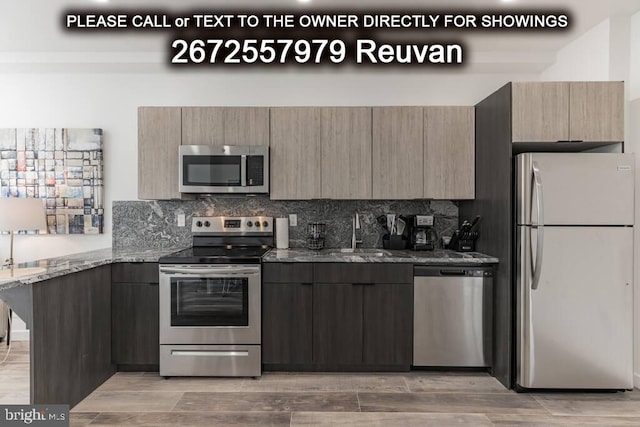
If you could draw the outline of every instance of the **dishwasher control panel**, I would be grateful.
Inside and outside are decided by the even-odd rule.
[[[457,277],[455,276],[464,277],[493,277],[493,268],[489,267],[479,268],[468,267],[464,268],[448,268],[428,266],[414,266],[414,276],[424,276]]]

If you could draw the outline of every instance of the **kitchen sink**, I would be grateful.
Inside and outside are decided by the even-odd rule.
[[[341,248],[343,249],[338,249],[330,251],[333,254],[341,254],[357,256],[368,256],[375,257],[390,256],[390,254],[386,251],[378,249],[361,249]]]
[[[403,254],[393,253],[383,249],[370,248],[362,248],[354,249],[348,248],[339,249],[333,250],[329,252],[331,254],[347,256],[377,257],[407,257]]]

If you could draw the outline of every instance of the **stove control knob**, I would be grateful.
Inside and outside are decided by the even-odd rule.
[[[196,224],[197,227],[202,227],[203,225],[204,224],[200,221],[197,221]]]
[[[209,226],[210,228],[211,224],[209,221],[205,221],[204,224],[204,226],[208,228]]]
[[[269,223],[266,221],[265,220],[262,224],[265,228],[269,226]]]
[[[248,221],[247,224],[248,227],[252,227],[253,225],[254,224],[250,221]]]

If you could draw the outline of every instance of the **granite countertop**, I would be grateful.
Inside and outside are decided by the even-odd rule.
[[[8,277],[8,270],[0,270],[0,291],[11,288],[30,284],[93,268],[104,265],[120,262],[157,262],[160,257],[185,248],[151,249],[147,250],[141,249],[115,249],[107,248],[59,257],[24,263],[16,265],[16,268],[26,269],[22,272],[30,273],[16,277]]]
[[[497,258],[475,252],[461,253],[449,250],[439,249],[432,251],[412,251],[377,249],[357,249],[353,252],[343,252],[339,249],[325,249],[318,251],[296,248],[294,249],[273,249],[265,255],[262,262],[339,262],[362,263],[408,263],[426,265],[454,264],[458,265],[469,264],[475,265],[488,264],[495,264],[499,262]]]
[[[358,249],[354,252],[342,252],[338,249],[327,249],[316,251],[305,249],[272,249],[263,257],[263,262],[338,262],[361,263],[407,263],[427,265],[436,265],[449,264],[466,265],[497,264],[499,259],[475,252],[467,253],[460,253],[448,250],[440,250],[420,252],[377,249]],[[20,264],[16,266],[28,274],[15,277],[8,277],[8,270],[0,270],[0,291],[20,286],[31,284],[104,265],[121,262],[157,262],[160,257],[184,249],[180,248],[152,249],[147,250],[135,249],[114,249],[108,248]]]

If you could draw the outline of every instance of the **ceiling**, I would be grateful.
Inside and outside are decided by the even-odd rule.
[[[640,0],[512,0],[508,2],[500,0],[312,0],[308,3],[301,3],[296,0],[233,0],[234,9],[244,9],[251,13],[260,13],[275,9],[301,13],[307,10],[322,9],[338,9],[349,12],[369,12],[380,11],[393,5],[393,9],[408,13],[429,11],[452,12],[456,9],[487,11],[503,9],[523,13],[527,10],[567,10],[571,15],[572,24],[570,30],[559,32],[485,32],[479,31],[449,32],[444,35],[463,41],[476,67],[489,73],[499,69],[520,72],[538,72],[554,62],[556,52],[572,40],[607,18],[640,10]],[[79,54],[104,62],[129,58],[135,62],[163,62],[169,33],[159,32],[131,32],[89,33],[70,32],[62,30],[63,12],[69,8],[87,9],[98,11],[137,9],[187,12],[197,7],[215,13],[227,8],[231,2],[227,0],[114,0],[100,2],[96,0],[32,0],[24,2],[2,2],[0,6],[0,63],[15,62],[51,62],[78,61]],[[431,31],[428,37],[438,37]]]

